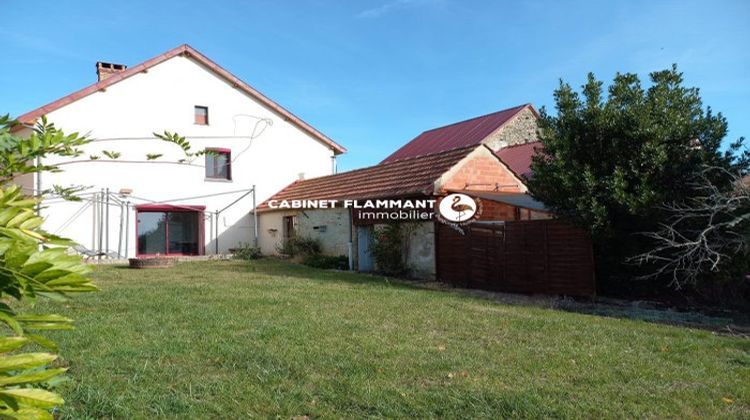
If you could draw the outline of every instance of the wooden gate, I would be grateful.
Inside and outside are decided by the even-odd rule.
[[[449,226],[437,223],[437,279],[455,286],[515,293],[585,296],[593,296],[595,292],[594,267],[592,244],[584,231],[560,220],[538,220],[534,221],[516,221],[493,224],[477,223],[463,227],[464,234]]]

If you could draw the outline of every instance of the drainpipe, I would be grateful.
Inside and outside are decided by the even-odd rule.
[[[129,207],[129,202],[128,200],[125,204],[125,257],[127,260],[129,253]]]
[[[124,222],[125,216],[124,203],[120,201],[120,220],[119,227],[118,244],[118,248],[117,255],[118,253],[118,258],[122,258],[123,254],[122,249],[123,236]]]
[[[336,174],[337,172],[337,161],[335,152],[332,148],[331,163],[331,168],[332,174]]]
[[[96,231],[97,221],[98,207],[97,198],[98,194],[94,193],[92,196],[92,240],[91,251],[97,251],[96,238]]]
[[[105,246],[104,253],[107,254],[109,253],[109,233],[110,223],[109,225],[110,219],[110,195],[109,188],[106,188],[105,213]]]
[[[219,253],[219,211],[216,211],[215,214],[216,223],[215,240],[215,254],[218,255]]]
[[[253,185],[252,188],[253,211],[254,225],[254,247],[258,247],[259,238],[258,237],[258,231],[259,233],[258,224],[257,208],[256,201],[256,185]]]
[[[103,208],[104,200],[104,190],[102,187],[101,189],[98,202],[99,206],[98,223],[98,244],[97,251],[98,255],[96,259],[101,260],[101,256],[103,244],[104,218],[104,206]]]
[[[352,224],[353,220],[352,213],[352,208],[349,208],[348,215],[348,232],[349,236],[348,245],[348,259],[349,271],[353,271],[353,231]]]

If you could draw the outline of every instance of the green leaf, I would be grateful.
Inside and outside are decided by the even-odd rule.
[[[0,418],[23,420],[53,420],[54,416],[46,410],[38,408],[29,407],[25,407],[17,410],[9,409],[0,409]],[[6,396],[5,396],[5,398],[11,398]]]
[[[36,295],[48,298],[51,300],[59,302],[65,302],[69,300],[69,298],[63,294],[59,292],[48,292],[38,291],[37,290]]]
[[[64,404],[64,399],[59,395],[55,393],[39,389],[25,388],[13,389],[0,390],[0,394],[12,397],[20,403],[26,405],[33,407],[46,408],[52,408]]]
[[[20,229],[27,230],[34,229],[42,225],[43,221],[44,220],[40,217],[34,217],[22,223],[19,227]]]
[[[66,368],[56,368],[52,369],[48,369],[9,376],[0,377],[0,386],[45,382],[55,377],[64,373],[69,369]]]
[[[26,334],[25,337],[37,344],[50,350],[51,351],[56,352],[60,349],[55,342],[45,337],[39,335],[31,334]]]
[[[62,323],[40,323],[34,322],[32,323],[25,323],[24,328],[28,330],[75,330],[75,326],[70,324]]]
[[[66,275],[50,281],[46,282],[46,285],[50,287],[61,286],[76,286],[85,284],[90,283],[90,279],[76,273],[71,273]]]
[[[114,160],[119,158],[121,156],[121,152],[103,150],[102,153],[109,158]]]
[[[0,356],[0,372],[28,369],[38,367],[45,366],[57,359],[58,356],[50,353],[25,353],[11,356]]]
[[[69,318],[60,315],[54,314],[43,315],[33,314],[16,314],[15,318],[19,321],[24,322],[58,322],[69,323],[74,321]]]
[[[0,377],[0,386],[14,385],[38,383],[47,382],[65,373],[69,368],[52,368],[54,369],[31,370],[13,375]]]
[[[31,262],[35,255],[32,255],[25,263],[23,268],[21,269],[21,273],[30,277],[34,277],[53,266],[50,262]]]
[[[22,347],[27,344],[30,340],[29,338],[22,336],[13,336],[11,337],[4,337],[0,338],[0,353],[4,353],[15,350]]]
[[[35,216],[34,212],[28,209],[26,209],[17,214],[10,220],[6,224],[7,228],[15,227],[18,225]]]
[[[13,314],[2,311],[0,311],[0,321],[3,322],[11,328],[15,333],[19,335],[23,335],[23,329],[18,321],[14,318]]]

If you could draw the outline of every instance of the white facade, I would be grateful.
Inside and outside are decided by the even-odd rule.
[[[218,231],[218,251],[222,253],[242,242],[252,244],[254,239],[252,194],[247,195],[216,218],[211,213],[225,208],[255,186],[255,199],[258,204],[301,176],[312,177],[330,174],[334,171],[333,148],[281,115],[194,58],[177,55],[144,71],[110,85],[105,89],[79,99],[47,114],[48,120],[67,133],[88,133],[94,141],[84,148],[86,154],[73,160],[56,158],[43,163],[59,163],[63,173],[42,173],[36,182],[43,190],[54,186],[85,185],[89,194],[106,188],[115,195],[122,189],[131,189],[129,215],[121,213],[121,207],[110,200],[109,211],[109,228],[95,232],[97,226],[106,226],[105,220],[98,222],[88,193],[82,202],[68,202],[52,199],[45,202],[42,214],[48,231],[74,240],[90,250],[98,249],[101,235],[104,249],[109,236],[108,251],[131,257],[136,256],[136,213],[133,206],[154,202],[172,205],[205,206],[205,225],[203,234],[206,254],[215,254]],[[205,179],[205,157],[199,157],[190,163],[175,163],[186,156],[179,147],[155,138],[152,133],[167,130],[185,136],[195,151],[211,148],[231,149],[231,181]],[[194,124],[194,106],[208,106],[209,125]],[[115,160],[106,157],[102,151],[118,152],[121,156]],[[147,162],[146,154],[163,154],[158,160]],[[199,197],[233,191],[239,192],[211,197]],[[127,219],[130,223],[126,232],[120,229]],[[89,156],[99,156],[98,160],[90,161]]]

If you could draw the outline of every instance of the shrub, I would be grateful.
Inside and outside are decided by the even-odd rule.
[[[252,246],[247,243],[240,243],[238,248],[235,249],[233,253],[233,258],[237,259],[246,260],[254,260],[259,259],[263,256],[259,247]]]
[[[344,255],[336,256],[327,256],[316,254],[308,255],[303,259],[303,264],[311,267],[324,269],[349,270],[349,264],[348,257]]]
[[[378,271],[386,275],[395,276],[405,276],[409,274],[410,270],[406,262],[406,258],[408,247],[408,239],[416,226],[413,224],[394,223],[376,227],[370,250],[375,260]]]
[[[317,255],[321,253],[321,246],[319,241],[315,239],[303,237],[292,237],[283,242],[277,249],[279,253],[293,257],[300,255],[302,256],[313,255]]]

